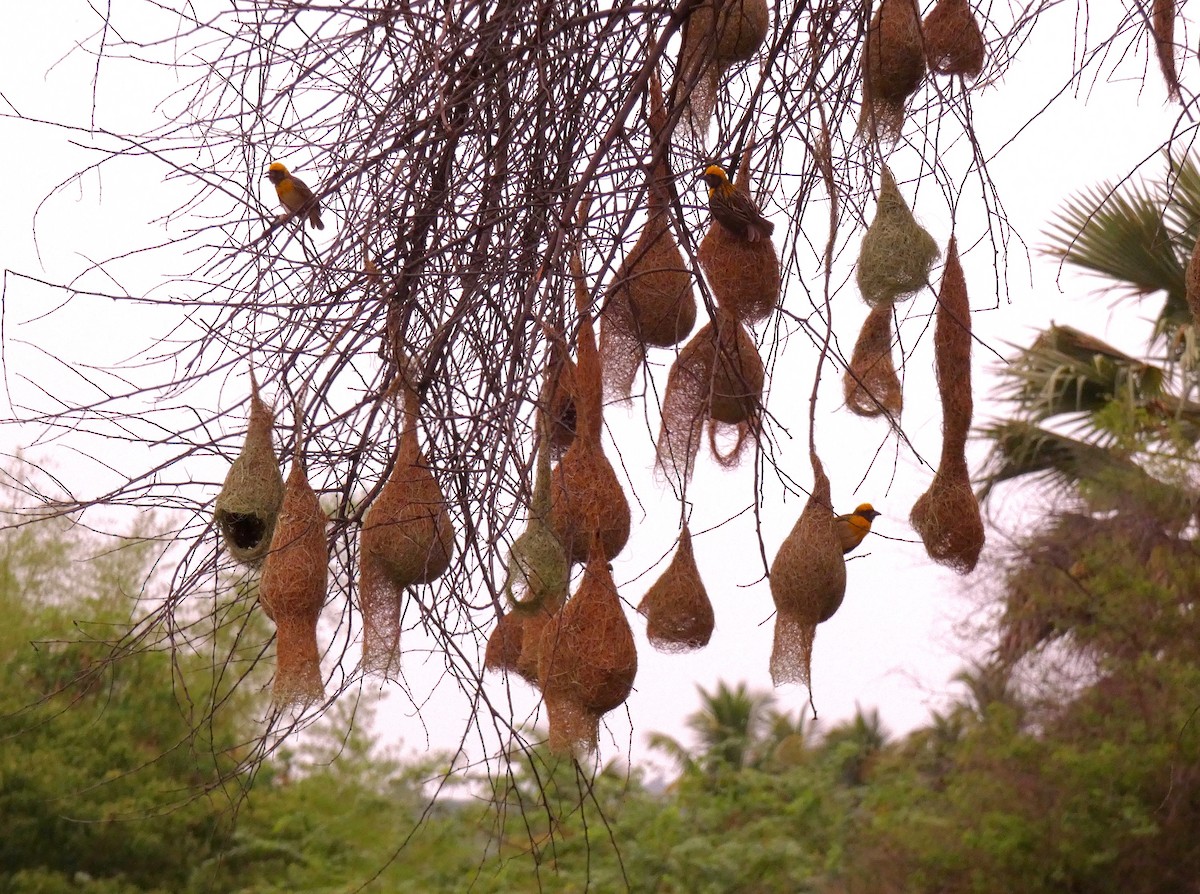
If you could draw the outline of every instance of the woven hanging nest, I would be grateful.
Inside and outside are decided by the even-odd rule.
[[[670,230],[671,215],[663,191],[669,178],[664,159],[666,120],[657,74],[651,77],[651,111],[649,122],[652,150],[657,156],[648,183],[647,222],[635,245],[622,262],[609,289],[601,319],[600,345],[606,394],[615,399],[629,399],[637,369],[643,364],[648,346],[669,347],[679,343],[691,332],[696,320],[696,301],[692,287],[692,276]]]
[[[956,240],[952,237],[947,253],[947,260],[938,302],[935,331],[935,347],[937,379],[943,406],[943,445],[938,469],[930,488],[917,500],[910,514],[910,521],[922,538],[929,557],[961,574],[970,573],[976,565],[986,538],[977,499],[972,489],[964,452],[973,412],[970,369],[971,341],[971,318],[964,274],[957,253]]]
[[[800,683],[811,689],[811,658],[816,626],[833,616],[843,601],[846,584],[846,571],[838,525],[831,507],[830,483],[814,451],[811,456],[814,475],[813,490],[796,524],[781,546],[771,566],[769,576],[771,593],[777,609],[770,669],[774,684]]]
[[[274,420],[273,412],[260,398],[257,384],[252,375],[250,413],[246,438],[241,451],[228,471],[222,489],[215,502],[214,520],[230,553],[239,562],[253,564],[262,560],[270,544],[284,495],[284,485],[274,447],[272,435]]]
[[[1198,238],[1186,269],[1186,299],[1196,327],[1200,327],[1200,238]]]
[[[751,60],[762,46],[769,28],[770,18],[766,0],[706,0],[694,8],[684,26],[675,103],[685,102],[685,114],[694,135],[702,139],[709,126],[723,75],[732,64]],[[684,92],[690,85],[690,94]]]
[[[1154,39],[1156,51],[1167,88],[1169,100],[1177,102],[1181,100],[1180,90],[1181,86],[1178,76],[1175,54],[1175,24],[1177,0],[1153,0],[1151,27]]]
[[[307,478],[303,462],[298,451],[288,477],[281,509],[261,573],[258,599],[276,626],[276,672],[273,687],[273,701],[278,707],[307,706],[324,698],[317,639],[317,623],[327,595],[329,557],[325,515]]]
[[[750,241],[734,233],[713,219],[698,249],[697,258],[719,306],[736,319],[745,324],[752,324],[767,319],[779,304],[781,279],[780,267],[773,241],[770,237]],[[749,146],[743,153],[736,178],[735,189],[749,197],[749,163],[751,150]]]
[[[705,324],[680,352],[669,373],[662,408],[662,423],[657,445],[657,466],[668,477],[685,482],[690,479],[706,422],[711,420],[737,429],[735,448],[730,454],[716,453],[723,465],[735,465],[750,435],[758,433],[766,370],[752,337],[738,321],[719,308],[716,321]]]
[[[700,576],[694,555],[690,531],[686,523],[682,529],[677,550],[670,564],[645,595],[637,609],[646,618],[648,639],[653,647],[664,652],[679,652],[697,650],[707,645],[714,629],[715,619],[712,605]]]
[[[537,454],[536,473],[529,516],[526,528],[513,543],[509,556],[504,590],[511,606],[518,611],[533,612],[547,602],[565,597],[569,584],[570,565],[562,544],[551,524],[551,476],[548,440],[543,426],[543,434]]]
[[[629,505],[613,468],[604,454],[601,442],[602,420],[602,371],[589,309],[590,299],[583,278],[581,261],[576,253],[571,262],[579,317],[577,345],[577,435],[551,475],[551,523],[571,562],[583,562],[588,558],[594,538],[598,538],[606,561],[615,557],[627,543],[631,525]]]
[[[559,753],[595,750],[599,719],[606,713],[620,706],[631,692],[637,669],[637,655],[632,630],[625,615],[598,539],[589,556],[579,588],[542,631],[538,669],[538,678],[549,716],[549,742],[552,750]]]
[[[902,389],[892,357],[893,307],[889,302],[873,306],[865,321],[854,348],[851,360],[843,378],[845,400],[850,411],[859,416],[872,417],[883,415],[898,416],[903,408]]]
[[[863,102],[859,130],[889,141],[897,140],[903,127],[908,98],[917,91],[925,78],[926,66],[920,14],[916,0],[882,0],[868,26],[862,61],[863,87]]]
[[[958,75],[967,80],[974,80],[981,72],[985,57],[985,45],[980,27],[967,0],[938,0],[924,20],[922,26],[926,58],[930,71],[942,75]]]
[[[929,233],[919,225],[898,189],[890,169],[884,164],[881,173],[881,185],[875,216],[863,239],[856,269],[856,280],[864,300],[870,305],[889,304],[908,297],[928,284],[930,272],[939,255],[937,243]]]
[[[415,390],[406,385],[403,412],[404,421],[394,464],[385,483],[364,516],[360,540],[360,598],[364,624],[363,669],[369,673],[390,676],[398,670],[401,605],[404,588],[433,581],[446,572],[453,554],[455,531],[447,509],[447,501],[419,446],[416,429],[418,400]]]
[[[500,616],[488,637],[485,650],[484,670],[509,672],[517,670],[524,638],[524,626],[522,617],[511,611]]]

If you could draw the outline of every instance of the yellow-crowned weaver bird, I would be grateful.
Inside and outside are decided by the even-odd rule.
[[[764,217],[747,193],[739,190],[730,182],[724,169],[718,165],[712,164],[705,169],[702,178],[708,187],[710,213],[714,219],[736,235],[752,242],[771,237],[774,227],[773,223]]]
[[[279,200],[290,213],[300,215],[302,219],[306,216],[311,226],[316,229],[325,229],[321,219],[319,202],[313,192],[303,181],[291,174],[283,163],[273,162],[268,169],[267,176],[274,185]]]
[[[851,513],[837,516],[838,529],[844,554],[848,553],[858,546],[870,531],[873,520],[882,514],[873,509],[871,503],[862,503]]]

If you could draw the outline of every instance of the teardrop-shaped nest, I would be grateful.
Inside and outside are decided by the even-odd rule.
[[[512,611],[502,614],[490,633],[486,644],[483,669],[493,671],[517,671],[524,637],[524,625],[521,617]]]
[[[770,588],[777,611],[770,671],[775,684],[800,683],[811,689],[811,655],[816,626],[831,617],[840,606],[845,595],[846,571],[836,516],[830,507],[830,485],[819,459],[813,452],[814,485],[812,493],[794,527],[782,544],[770,568]]]
[[[577,438],[552,473],[551,492],[552,502],[551,525],[569,560],[574,563],[586,561],[593,538],[598,536],[606,562],[617,556],[629,540],[631,517],[628,501],[612,466],[600,447]]]
[[[920,15],[916,0],[882,0],[868,25],[862,62],[863,84],[863,103],[859,129],[883,139],[894,140],[898,138],[903,126],[908,98],[922,85],[926,72],[926,66]]]
[[[762,46],[769,28],[770,18],[766,0],[705,0],[692,10],[684,26],[674,98],[675,104],[684,103],[684,114],[690,124],[693,135],[702,140],[708,129],[724,73],[730,65],[752,59]]]
[[[364,516],[360,540],[360,598],[364,624],[363,667],[369,673],[390,674],[397,668],[402,593],[406,587],[431,582],[446,572],[453,554],[455,531],[447,509],[447,501],[419,448],[415,423],[415,412],[406,412],[407,424],[401,436],[396,460],[386,482]]]
[[[256,384],[252,384],[250,414],[246,438],[241,451],[228,470],[222,489],[215,502],[214,519],[231,554],[237,561],[250,564],[261,561],[270,544],[284,495],[284,484],[275,452],[272,434],[274,418],[270,409],[260,398]]]
[[[745,434],[757,434],[761,410],[762,393],[765,382],[765,368],[750,333],[732,317],[719,310],[717,321],[706,324],[681,350],[670,371],[663,400],[661,429],[657,444],[657,465],[662,472],[677,480],[690,481],[706,420],[713,420],[739,429],[733,454],[717,454],[723,465],[735,465],[748,439]]]
[[[985,57],[985,47],[981,30],[967,0],[939,0],[926,16],[922,25],[927,63],[932,72],[943,75],[959,75],[968,80],[974,80],[981,72]]]
[[[637,609],[647,619],[647,636],[652,646],[663,652],[684,652],[702,648],[709,643],[715,624],[714,611],[696,564],[690,532],[686,524],[681,531],[678,548],[670,564],[645,595]]]
[[[647,346],[670,347],[683,340],[691,331],[696,321],[696,303],[690,274],[667,224],[667,213],[663,211],[650,219],[635,245],[621,265],[611,286],[601,319],[600,350],[603,361],[605,393],[616,399],[625,399],[629,397],[637,370],[644,361]]]
[[[1186,299],[1196,327],[1200,327],[1200,238],[1198,238],[1194,246],[1186,271]]]
[[[769,10],[766,0],[716,0],[716,39],[715,56],[718,62],[725,65],[736,62],[749,61],[756,55],[764,43],[770,24]]]
[[[889,168],[884,164],[881,173],[881,184],[875,217],[863,238],[856,270],[857,283],[865,302],[872,306],[884,303],[892,303],[907,297],[928,284],[930,272],[940,253],[936,241],[916,220],[900,193]]]
[[[768,237],[752,242],[738,236],[713,219],[698,251],[698,260],[720,307],[742,323],[751,324],[767,319],[778,305],[780,292],[780,266],[772,239]],[[747,192],[739,181],[738,190]]]
[[[1180,91],[1181,85],[1178,76],[1175,55],[1176,50],[1175,37],[1175,24],[1177,0],[1153,0],[1151,28],[1154,38],[1156,51],[1167,88],[1169,100],[1179,102],[1181,97]]]
[[[637,669],[637,655],[632,630],[626,618],[606,561],[599,550],[592,550],[580,586],[542,633],[538,676],[550,715],[550,744],[556,750],[570,750],[579,744],[591,751],[595,746],[595,737],[585,738],[594,726],[591,721],[620,706],[631,692]],[[566,721],[566,731],[556,728],[556,721]]]
[[[883,415],[898,416],[903,408],[902,388],[892,357],[893,307],[889,302],[872,307],[863,325],[853,351],[852,357],[843,379],[845,400],[850,411],[859,416],[874,417]]]
[[[937,380],[943,406],[943,442],[939,466],[929,490],[918,499],[910,514],[910,521],[922,538],[929,557],[961,574],[970,573],[976,565],[985,541],[985,534],[977,498],[971,486],[965,451],[973,410],[971,375],[971,317],[965,279],[957,252],[956,240],[952,237],[947,253],[947,261],[939,294],[934,337]]]
[[[307,479],[302,462],[296,459],[289,474],[279,515],[262,570],[259,588],[259,601],[277,628],[277,664],[272,698],[278,706],[305,705],[321,699],[324,694],[316,635],[318,620],[327,595],[329,555],[325,530],[326,517]]]

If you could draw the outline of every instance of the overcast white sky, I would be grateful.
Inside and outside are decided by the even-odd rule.
[[[34,221],[37,206],[60,181],[95,160],[71,141],[88,143],[87,134],[17,120],[11,113],[88,128],[92,63],[83,53],[63,59],[75,40],[85,40],[98,24],[86,4],[60,0],[52,4],[8,4],[1,33],[0,144],[5,146],[5,213],[0,220],[0,259],[8,272],[4,312],[7,381],[20,403],[32,393],[23,376],[53,395],[77,387],[70,363],[111,361],[134,354],[170,323],[161,311],[100,300],[78,303],[68,318],[37,319],[60,300],[53,291],[13,277],[11,270],[64,283],[94,259],[162,240],[162,226],[151,219],[177,202],[162,200],[181,185],[163,183],[163,170],[152,161],[130,162],[102,179],[92,176],[49,200]],[[812,674],[822,723],[851,717],[857,704],[878,708],[889,729],[899,733],[920,724],[951,688],[950,678],[964,663],[960,627],[978,619],[977,606],[987,586],[987,564],[965,581],[931,564],[907,522],[909,508],[933,475],[890,438],[881,423],[856,419],[843,411],[818,430],[818,440],[839,509],[868,499],[885,514],[849,566],[846,600],[836,616],[818,629]],[[721,679],[770,690],[771,605],[749,514],[711,535],[699,534],[751,500],[751,469],[725,473],[702,458],[690,492],[716,494],[712,507],[698,506],[692,524],[700,568],[716,610],[717,629],[708,649],[688,655],[658,655],[645,642],[643,621],[631,612],[642,667],[627,712],[611,714],[601,745],[604,758],[630,750],[635,761],[647,758],[644,734],[655,729],[686,738],[681,721],[698,704],[693,685],[711,688]],[[1072,191],[1129,173],[1169,137],[1178,111],[1167,106],[1157,67],[1151,62],[1143,88],[1136,64],[1123,69],[1124,81],[1098,84],[1087,101],[1067,95],[991,162],[991,171],[1013,228],[1033,247],[1050,215]],[[1090,281],[1069,275],[1059,283],[1055,266],[1012,245],[1007,293],[997,305],[991,251],[974,251],[963,257],[979,339],[1005,354],[1004,342],[1028,343],[1034,328],[1056,321],[1088,328],[1129,351],[1140,351],[1146,330],[1129,324],[1133,311],[1119,311],[1120,327],[1109,327],[1110,299],[1086,295]],[[1072,60],[1074,9],[1069,3],[1047,14],[1006,79],[974,98],[980,143],[990,156],[1066,83]],[[624,598],[635,605],[658,571],[646,571],[674,542],[677,511],[672,497],[651,487],[647,465],[639,494],[648,515],[635,514],[634,542],[614,567]],[[463,696],[443,691],[422,708],[423,724],[399,698],[380,711],[381,725],[413,748],[453,745],[462,729]],[[172,84],[111,65],[102,77],[95,122],[111,131],[137,127]],[[925,339],[907,365],[905,430],[920,454],[935,465],[940,443],[940,409],[934,397],[931,347]],[[772,383],[769,407],[792,432],[788,472],[807,484],[806,405],[815,352],[802,344],[795,368],[800,379]],[[45,460],[83,493],[96,469],[80,460],[69,437],[37,447],[38,427],[8,423],[0,431],[0,448]],[[763,534],[770,557],[803,507],[767,484]],[[994,356],[976,350],[976,422],[1002,411],[984,398],[993,384]],[[848,352],[867,308],[844,295],[834,314],[838,336]],[[949,215],[935,191],[915,210],[943,247],[949,236]],[[407,667],[414,692],[427,692],[441,673],[440,661],[414,658]],[[840,402],[838,375],[827,368],[822,403],[830,414]],[[800,710],[808,694],[790,685],[776,691],[779,707]],[[966,215],[959,220],[960,245],[974,240],[983,225]],[[150,290],[165,271],[146,269],[139,285]],[[918,314],[932,310],[932,294],[913,302]],[[534,706],[513,684],[519,712]],[[1007,503],[1008,522],[1021,512],[1022,501]],[[492,679],[492,696],[505,699],[502,681]],[[608,425],[623,425],[621,410],[613,410]],[[904,330],[909,340],[921,329],[919,322]]]

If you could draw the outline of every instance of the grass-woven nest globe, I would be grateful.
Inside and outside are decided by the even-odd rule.
[[[894,364],[892,353],[893,321],[894,312],[891,303],[883,303],[872,307],[863,325],[853,350],[851,360],[843,378],[844,395],[848,408],[856,415],[867,417],[886,415],[897,417],[903,409],[902,387]]]
[[[677,549],[668,567],[649,589],[636,610],[646,618],[648,639],[653,647],[664,652],[680,652],[700,649],[708,644],[715,626],[715,614],[695,560],[690,531],[686,523],[682,528]]]
[[[846,589],[846,569],[836,517],[831,509],[829,480],[817,455],[813,453],[814,486],[811,495],[794,527],[780,547],[771,565],[769,575],[770,590],[777,610],[770,670],[774,684],[800,683],[811,689],[811,659],[816,626],[832,617],[841,605]]]
[[[968,80],[974,80],[981,73],[985,57],[985,45],[980,27],[967,0],[939,0],[925,18],[922,26],[927,64],[932,72],[942,75],[958,75]]]
[[[882,139],[895,141],[903,128],[908,98],[921,86],[927,72],[920,13],[916,0],[881,0],[868,26],[862,59],[863,101],[859,129]]]
[[[729,230],[713,219],[698,249],[698,260],[720,307],[742,323],[753,324],[768,318],[778,305],[780,293],[780,266],[773,242],[769,237],[751,242]],[[745,192],[744,187],[739,184],[738,189]]]
[[[261,400],[256,383],[252,381],[251,402],[247,434],[241,451],[230,467],[214,506],[214,520],[230,553],[239,563],[254,564],[260,562],[265,555],[270,544],[284,495],[284,485],[273,443],[274,416],[269,407]]]
[[[262,570],[258,597],[264,609],[276,625],[276,672],[273,687],[273,701],[280,707],[305,706],[321,700],[324,695],[317,639],[317,624],[327,596],[329,557],[325,514],[307,478],[303,463],[297,454],[288,476],[282,505]]]
[[[677,480],[690,480],[706,422],[712,420],[739,429],[735,450],[730,454],[717,454],[719,460],[726,466],[736,464],[747,441],[745,435],[758,431],[766,369],[749,332],[731,316],[718,308],[717,320],[703,326],[680,352],[670,370],[663,399],[661,428],[657,444],[656,463],[661,472]]]
[[[862,241],[856,269],[856,280],[863,298],[870,305],[889,304],[910,296],[928,284],[931,269],[940,254],[936,241],[916,220],[899,191],[890,169],[884,164],[881,173],[881,184],[875,216]]]
[[[577,423],[576,397],[578,388],[576,364],[571,358],[565,341],[556,333],[552,333],[543,385],[538,401],[541,411],[549,421],[549,434],[555,455],[560,455],[567,450],[575,438]]]
[[[576,592],[542,631],[538,677],[549,715],[551,749],[561,753],[595,748],[599,718],[623,704],[632,690],[638,664],[633,632],[626,618],[606,560],[596,544],[588,559],[582,580]]]
[[[552,484],[547,433],[547,426],[543,420],[541,442],[538,448],[534,486],[526,529],[515,540],[510,551],[504,588],[506,596],[514,609],[525,612],[532,612],[548,602],[565,597],[569,584],[570,563],[563,546],[551,523],[552,509],[551,488]]]
[[[970,310],[964,274],[958,256],[956,240],[952,238],[947,253],[947,261],[939,294],[934,336],[937,379],[943,407],[943,443],[938,469],[929,489],[915,502],[909,520],[921,537],[929,557],[961,574],[970,573],[975,567],[985,541],[985,534],[977,499],[971,486],[965,448],[973,413],[970,366],[972,338]]]
[[[364,623],[363,670],[387,676],[397,670],[402,595],[406,587],[433,582],[448,569],[454,552],[455,529],[447,509],[447,501],[420,448],[416,429],[417,397],[410,388],[405,395],[404,424],[394,462],[385,483],[364,516],[360,540],[360,600]]]
[[[1195,325],[1200,329],[1200,238],[1198,238],[1194,247],[1186,269],[1186,299]]]
[[[705,0],[692,10],[685,24],[681,47],[677,88],[692,84],[690,95],[676,91],[674,99],[677,104],[682,102],[693,134],[702,138],[708,128],[725,71],[733,64],[748,61],[756,55],[762,46],[769,28],[770,18],[766,0]]]

